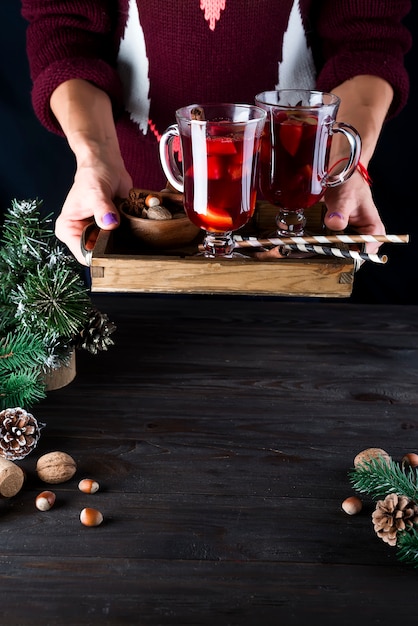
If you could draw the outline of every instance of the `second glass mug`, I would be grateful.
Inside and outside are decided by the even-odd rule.
[[[306,221],[305,210],[319,201],[326,189],[340,185],[350,177],[357,167],[361,150],[361,140],[358,131],[347,123],[335,121],[340,102],[339,97],[331,93],[298,89],[267,91],[257,94],[255,103],[266,111],[267,116],[262,143],[260,161],[260,189],[265,199],[278,207],[276,222],[278,236],[302,236],[305,232]],[[339,163],[329,165],[332,136],[338,133],[342,135],[348,140],[349,152],[345,165],[337,174],[332,172]]]
[[[267,115],[264,110],[254,105],[223,103],[218,103],[185,106],[175,112],[177,123],[167,128],[160,141],[160,159],[163,170],[170,184],[177,190],[184,193],[184,208],[190,220],[205,232],[203,244],[204,256],[210,258],[222,257],[231,258],[239,255],[234,252],[234,242],[232,233],[246,224],[254,213],[258,186],[258,164],[262,132]]]

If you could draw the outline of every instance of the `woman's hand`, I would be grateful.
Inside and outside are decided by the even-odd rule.
[[[84,228],[94,219],[99,228],[108,230],[116,228],[119,224],[119,215],[113,200],[117,197],[126,197],[132,186],[132,179],[126,170],[121,154],[113,117],[112,105],[107,94],[85,80],[73,79],[60,84],[51,95],[51,108],[63,131],[76,158],[77,168],[73,185],[67,197],[55,227],[56,236],[67,245],[69,249],[80,263],[86,264],[81,248],[81,239]]]
[[[115,197],[127,197],[128,193],[132,186],[132,180],[125,168],[121,158],[111,154],[106,157],[90,160],[88,164],[80,164],[76,172],[73,185],[68,195],[55,225],[55,233],[58,239],[67,245],[70,251],[80,263],[86,265],[86,261],[81,250],[81,244],[83,229],[94,219],[98,227],[108,231],[117,228],[119,224],[119,216],[118,211],[113,201]]]
[[[346,182],[337,187],[327,189],[324,197],[327,208],[327,212],[324,221],[326,226],[330,229],[337,232],[343,230],[348,226],[360,234],[378,235],[382,235],[386,234],[385,228],[382,222],[377,208],[374,202],[371,189],[359,171],[356,171]],[[374,243],[372,244],[367,244],[367,253],[376,253],[381,244]]]
[[[392,87],[384,80],[375,76],[366,76],[360,75],[346,81],[332,90],[341,100],[337,120],[351,124],[359,133],[362,141],[361,162],[366,168],[373,154],[393,97]],[[327,208],[325,219],[326,226],[335,231],[343,230],[348,226],[361,234],[377,235],[385,234],[385,229],[373,199],[371,188],[357,169],[350,178],[340,186],[327,189],[325,196],[325,201]],[[331,157],[331,162],[337,162],[348,155],[344,153],[344,147],[345,140],[335,134],[336,143],[333,139],[333,153]],[[380,244],[367,244],[367,252],[376,254]]]

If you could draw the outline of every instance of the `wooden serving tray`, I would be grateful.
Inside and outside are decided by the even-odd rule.
[[[252,256],[252,251],[247,249],[240,250],[246,258],[214,260],[197,255],[200,238],[192,245],[176,250],[153,251],[141,246],[140,241],[132,237],[123,221],[118,229],[111,231],[100,231],[93,251],[90,270],[92,292],[126,292],[149,293],[251,295],[316,297],[349,297],[352,291],[355,268],[355,260],[317,255],[312,257],[275,259],[261,261]],[[254,216],[250,222],[239,234],[261,237],[273,233],[277,208],[265,202],[258,202]],[[307,212],[307,229],[314,234],[324,234],[323,221],[324,205],[320,203]]]

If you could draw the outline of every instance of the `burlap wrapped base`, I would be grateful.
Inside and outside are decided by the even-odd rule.
[[[50,371],[45,374],[46,392],[59,389],[67,385],[73,381],[76,375],[76,355],[74,349],[71,353],[69,363],[60,367],[60,368],[50,370]]]

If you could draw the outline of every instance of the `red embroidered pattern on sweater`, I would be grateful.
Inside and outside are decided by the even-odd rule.
[[[161,138],[161,134],[158,131],[154,122],[150,119],[148,119],[148,125],[152,133],[153,133],[157,140],[159,142]]]
[[[221,10],[225,10],[226,0],[200,0],[200,7],[204,12],[204,18],[209,22],[209,28],[213,31],[216,25],[216,21],[220,19]]]
[[[177,160],[182,163],[182,157],[180,137],[177,136],[172,139],[173,143],[172,144],[173,151],[177,156]],[[158,142],[161,140],[161,135],[158,131],[155,125],[150,118],[148,120],[148,125],[151,131],[156,138]]]

